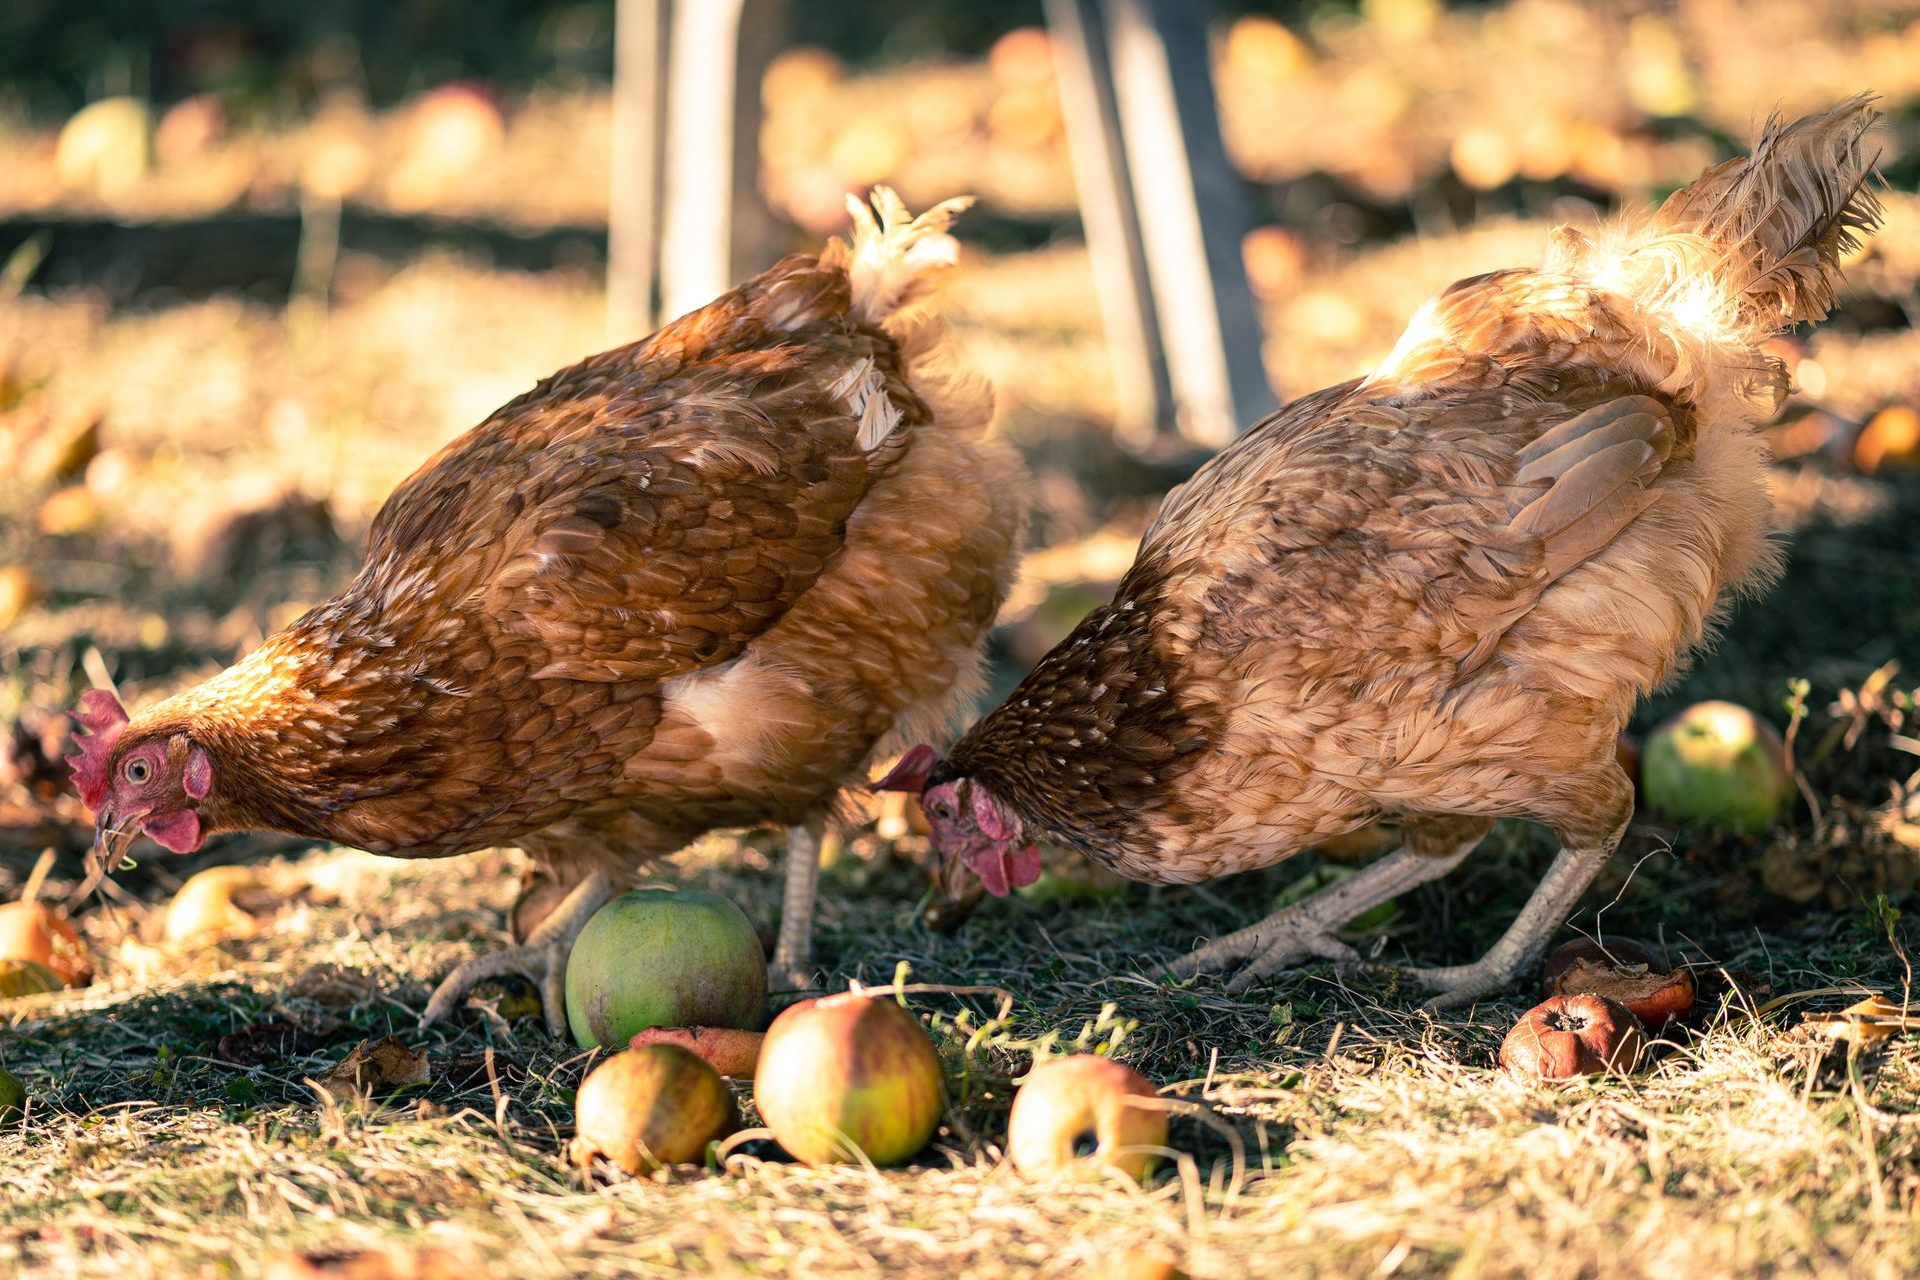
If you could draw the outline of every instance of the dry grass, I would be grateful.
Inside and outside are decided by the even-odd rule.
[[[272,936],[177,957],[159,979],[122,974],[89,991],[12,1004],[3,1056],[37,1094],[26,1129],[0,1138],[10,1188],[0,1207],[0,1261],[37,1275],[253,1274],[278,1249],[441,1248],[503,1276],[722,1274],[1092,1275],[1130,1245],[1170,1243],[1194,1274],[1598,1276],[1908,1274],[1920,1261],[1912,1216],[1920,1189],[1919,1040],[1855,1059],[1795,1028],[1797,1001],[1757,1019],[1730,1007],[1636,1078],[1548,1091],[1516,1086],[1492,1068],[1493,1048],[1521,999],[1438,1020],[1412,1011],[1404,993],[1320,969],[1240,1001],[1206,981],[1182,989],[1155,973],[1192,935],[1245,914],[1196,896],[1136,888],[1123,897],[1040,908],[1022,901],[986,908],[955,937],[926,934],[911,921],[915,876],[881,850],[830,871],[822,945],[838,976],[885,982],[904,961],[917,979],[999,984],[1015,995],[1011,1019],[994,1025],[995,1000],[918,998],[953,1066],[959,1101],[938,1145],[907,1171],[805,1170],[750,1141],[714,1169],[596,1188],[563,1171],[559,1158],[585,1057],[530,1028],[505,1032],[476,1011],[462,1026],[421,1036],[411,1025],[430,981],[469,946],[494,934],[513,887],[511,855],[417,864],[319,850],[293,863],[325,902],[295,905]],[[1029,1187],[997,1159],[1007,1083],[1046,1034],[1110,1045],[1214,1119],[1175,1122],[1175,1145],[1190,1154],[1152,1186]],[[1687,955],[1760,970],[1781,992],[1901,982],[1896,954],[1858,918],[1815,917],[1686,947]],[[430,1049],[434,1082],[387,1102],[334,1105],[308,1085],[360,1038],[393,1032]],[[684,879],[731,893],[765,922],[776,890],[757,848],[716,840],[689,856]],[[1477,945],[1488,931],[1448,942],[1433,927],[1533,861],[1510,840],[1487,856],[1488,874],[1408,913],[1414,951]],[[315,1028],[311,1050],[249,1070],[216,1057],[218,1037],[270,1016]],[[346,1011],[286,997],[289,977],[315,961],[355,965],[379,978],[379,994]],[[1241,887],[1260,896],[1286,877],[1272,872]],[[96,915],[89,933],[106,944],[115,927]]]

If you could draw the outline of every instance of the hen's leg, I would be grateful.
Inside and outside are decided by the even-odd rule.
[[[526,977],[540,989],[548,1030],[558,1038],[568,1034],[564,995],[565,966],[573,943],[590,917],[614,895],[613,884],[606,874],[597,870],[571,889],[520,945],[474,957],[457,967],[437,986],[419,1023],[423,1028],[446,1017],[469,990],[482,981],[510,973]]]
[[[779,933],[768,976],[770,989],[805,990],[813,985],[815,974],[811,961],[814,915],[824,824],[818,821],[790,828],[786,859],[786,873]]]
[[[1334,935],[1349,920],[1414,887],[1446,875],[1470,854],[1493,824],[1489,821],[1470,820],[1453,831],[1454,838],[1446,852],[1427,853],[1411,823],[1407,833],[1408,845],[1364,867],[1350,877],[1241,931],[1217,940],[1175,963],[1171,970],[1177,978],[1220,969],[1236,961],[1250,958],[1251,963],[1227,985],[1235,995],[1292,963],[1311,956],[1356,963],[1359,955]]]
[[[1466,965],[1403,971],[1438,994],[1425,1004],[1433,1011],[1459,1007],[1507,987],[1539,958],[1553,932],[1565,923],[1577,901],[1616,848],[1632,816],[1632,789],[1626,778],[1610,760],[1601,801],[1606,816],[1599,822],[1574,822],[1555,826],[1563,848],[1511,926],[1479,961]]]

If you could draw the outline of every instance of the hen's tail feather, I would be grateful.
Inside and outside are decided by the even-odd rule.
[[[958,262],[958,242],[947,232],[954,219],[974,203],[970,195],[942,201],[914,219],[891,187],[875,186],[868,201],[849,194],[847,205],[853,224],[851,254],[846,264],[855,312],[865,322],[878,325],[906,305],[929,292],[942,274]]]
[[[1787,123],[1773,115],[1750,156],[1733,159],[1710,170],[1667,200],[1656,217],[1665,232],[1700,237],[1720,251],[1726,285],[1739,296],[1743,320],[1770,333],[1793,323],[1822,319],[1831,309],[1840,279],[1839,262],[1881,224],[1881,204],[1872,186],[1877,158],[1864,152],[1863,137],[1879,115],[1872,94],[1862,94],[1826,112]]]

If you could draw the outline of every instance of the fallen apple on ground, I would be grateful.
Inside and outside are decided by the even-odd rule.
[[[570,1149],[571,1160],[580,1167],[588,1167],[595,1156],[603,1157],[632,1176],[667,1166],[702,1160],[709,1143],[728,1134],[737,1124],[737,1114],[730,1091],[715,1070],[690,1050],[675,1044],[655,1044],[619,1052],[588,1074],[576,1097],[576,1136]]]
[[[188,878],[174,894],[166,911],[163,929],[165,941],[177,944],[203,944],[229,938],[241,938],[255,936],[261,929],[261,921],[236,903],[235,894],[264,889],[264,881],[254,868],[232,865],[206,869]]]
[[[750,1079],[754,1076],[765,1033],[728,1028],[698,1027],[651,1027],[632,1036],[629,1047],[637,1049],[653,1044],[674,1044],[692,1051],[722,1076],[737,1079]]]
[[[10,1128],[17,1123],[23,1114],[27,1096],[24,1084],[10,1072],[0,1068],[0,1129]]]
[[[1644,1045],[1644,1033],[1631,1012],[1616,1002],[1597,995],[1555,996],[1525,1013],[1504,1039],[1499,1057],[1501,1067],[1515,1077],[1532,1081],[1558,1082],[1609,1072],[1627,1075],[1638,1065]]]
[[[1157,1091],[1141,1073],[1108,1058],[1083,1054],[1054,1059],[1035,1068],[1017,1092],[1009,1117],[1008,1150],[1017,1169],[1028,1177],[1097,1176],[1106,1168],[1116,1169],[1137,1181],[1145,1178],[1155,1165],[1159,1153],[1144,1148],[1164,1147],[1167,1139],[1167,1113],[1144,1100],[1157,1100]]]
[[[763,1119],[783,1148],[805,1163],[817,1165],[854,1158],[856,1150],[875,1165],[894,1165],[916,1154],[931,1140],[944,1107],[944,1080],[939,1056],[916,1017],[892,999],[849,992],[794,1004],[776,1017],[766,1032],[755,1074],[755,1099]]]
[[[1609,938],[1604,944],[1590,939],[1577,939],[1562,945],[1550,953],[1546,967],[1546,983],[1548,996],[1595,995],[1615,1001],[1632,1013],[1649,1033],[1658,1034],[1671,1024],[1688,1018],[1694,1006],[1696,994],[1693,973],[1685,967],[1671,967],[1658,950],[1628,939]]]
[[[1793,792],[1780,733],[1742,706],[1722,700],[1697,703],[1663,723],[1646,740],[1641,763],[1642,793],[1650,807],[1672,819],[1709,821],[1748,835],[1761,833],[1783,811]]]
[[[93,968],[74,926],[63,914],[37,901],[20,901],[0,906],[0,958],[27,960],[48,968],[66,987],[86,986],[92,980]]]
[[[0,998],[11,998],[49,993],[63,989],[64,983],[46,966],[31,960],[9,958],[0,960]]]
[[[585,924],[570,953],[565,980],[567,1022],[581,1047],[624,1047],[636,1033],[653,1026],[757,1027],[763,1016],[766,997],[766,957],[752,924],[736,905],[722,896],[696,891],[634,890],[607,903]]]

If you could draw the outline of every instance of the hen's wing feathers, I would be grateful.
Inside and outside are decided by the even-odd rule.
[[[1223,586],[1201,602],[1222,642],[1256,633],[1285,640],[1303,659],[1345,648],[1405,644],[1410,610],[1427,616],[1463,672],[1490,660],[1508,628],[1529,611],[1551,584],[1600,552],[1659,497],[1655,482],[1680,441],[1672,411],[1658,399],[1616,385],[1568,388],[1558,399],[1503,395],[1386,407],[1341,388],[1284,410],[1233,446],[1172,498],[1143,543],[1141,565],[1199,564]],[[1344,629],[1345,641],[1306,633],[1321,624]]]
[[[578,365],[506,407],[402,486],[375,520],[367,559],[397,591],[457,589],[484,626],[530,650],[530,675],[593,681],[657,680],[726,661],[786,611],[840,553],[849,518],[887,452],[863,449],[845,371],[873,364],[869,340],[816,338],[807,344],[741,349],[732,342],[693,334],[689,316],[648,343]],[[661,336],[698,351],[688,364],[657,354]]]
[[[760,407],[711,405],[691,411],[696,417],[736,419],[733,431],[713,422],[696,442],[674,440],[686,406],[661,410],[654,421],[608,426],[583,451],[581,476],[527,511],[512,550],[486,590],[486,612],[501,629],[537,640],[549,660],[532,675],[596,681],[659,679],[729,660],[776,619],[822,574],[841,549],[846,520],[866,487],[866,462],[851,415],[813,412],[807,429],[767,427]]]

